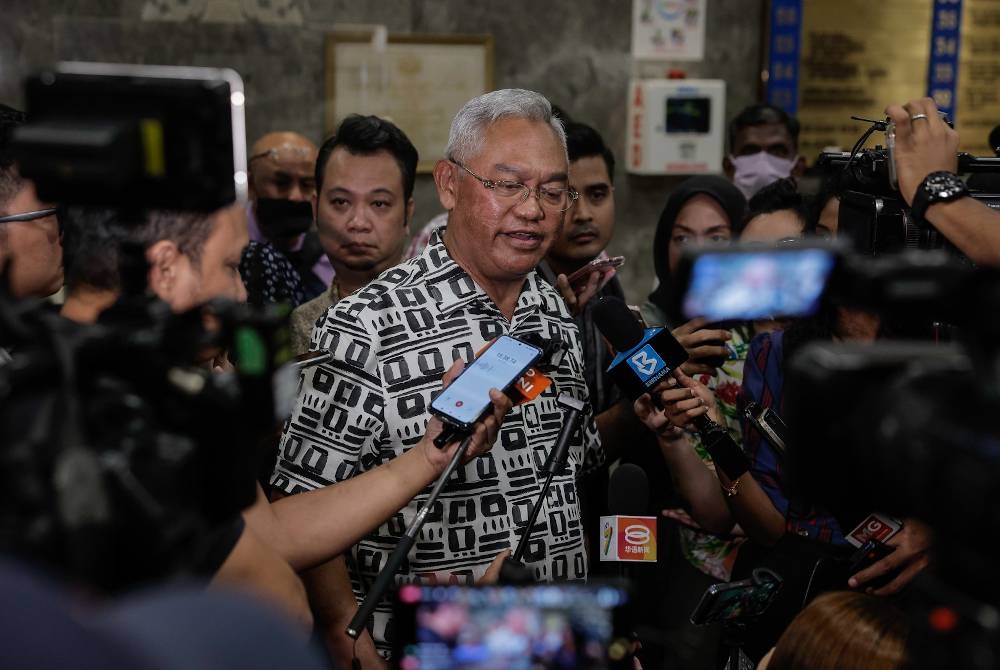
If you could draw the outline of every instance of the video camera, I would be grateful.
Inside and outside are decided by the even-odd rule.
[[[259,310],[219,300],[178,315],[147,294],[145,249],[125,240],[118,250],[122,288],[119,302],[93,327],[67,323],[37,302],[10,300],[0,286],[0,346],[14,348],[13,360],[0,367],[0,497],[0,547],[85,583],[111,592],[178,575],[214,572],[224,557],[212,557],[228,527],[239,524],[239,512],[254,501],[259,445],[287,416],[297,377],[291,365],[285,306]],[[40,197],[55,203],[112,208],[121,226],[141,225],[150,209],[210,212],[245,198],[247,185],[242,81],[232,70],[68,63],[31,77],[26,85],[29,124],[15,130],[13,151],[22,174],[35,180]],[[228,352],[236,371],[214,375],[205,365],[206,352]]]
[[[823,175],[829,187],[840,199],[838,234],[841,238],[849,240],[853,249],[862,254],[876,256],[911,249],[944,249],[966,263],[972,263],[926,221],[915,221],[896,186],[893,151],[894,135],[890,122],[853,118],[871,122],[872,126],[860,138],[851,152],[822,152],[815,166]],[[965,152],[958,155],[959,174],[1000,174],[1000,158],[971,156]],[[992,208],[1000,211],[1000,193],[973,192],[971,196]],[[880,145],[872,149],[860,149],[874,131],[886,131],[886,148]]]
[[[880,315],[882,333],[893,338],[898,323],[932,314],[955,325],[950,343],[930,340],[879,341],[871,344],[836,342],[831,336],[802,343],[790,353],[791,325],[785,329],[783,405],[775,408],[787,424],[789,434],[781,468],[790,499],[805,508],[816,507],[832,513],[845,533],[873,512],[924,520],[934,531],[934,571],[919,584],[921,641],[929,646],[922,659],[939,658],[943,647],[962,652],[951,659],[953,667],[991,667],[1000,656],[1000,576],[995,569],[994,539],[1000,532],[1000,512],[993,491],[1000,474],[1000,427],[995,420],[1000,404],[1000,297],[1000,272],[969,266],[944,251],[910,251],[874,258],[829,245],[804,242],[798,246],[709,249],[690,254],[682,263],[685,317],[704,315],[719,321],[785,317],[800,320],[799,335],[834,318],[838,309],[863,309]],[[935,618],[945,611],[955,615],[952,627],[935,628]]]

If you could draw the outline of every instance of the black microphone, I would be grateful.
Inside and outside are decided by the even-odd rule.
[[[627,462],[614,469],[609,480],[608,489],[608,516],[601,516],[599,537],[600,547],[599,554],[601,562],[617,563],[617,574],[621,577],[632,577],[630,563],[655,560],[657,518],[645,517],[649,500],[649,485],[647,475],[640,466]]]
[[[634,399],[645,393],[649,393],[665,378],[689,358],[686,351],[667,328],[642,328],[623,301],[613,296],[607,296],[599,299],[593,310],[593,321],[617,353],[607,371],[622,390]],[[704,414],[692,420],[706,449],[731,481],[749,470],[749,461],[725,428],[714,422]],[[658,398],[654,398],[654,403],[658,404]]]
[[[593,310],[593,321],[617,354],[609,367],[608,372],[621,389],[634,399],[650,391],[674,369],[687,361],[689,355],[668,329],[662,328],[643,328],[622,300],[612,296],[600,297]]]
[[[624,463],[615,468],[609,480],[608,491],[608,510],[611,515],[618,516],[640,516],[645,514],[649,499],[649,485],[646,473],[640,466],[632,463]]]

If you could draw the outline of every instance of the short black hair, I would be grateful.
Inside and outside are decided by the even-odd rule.
[[[21,125],[27,120],[24,113],[8,106],[0,104],[0,212],[4,212],[8,201],[15,196],[21,187],[22,181],[14,165],[14,161],[10,148],[10,142],[14,129]]]
[[[788,132],[797,150],[800,130],[800,123],[796,118],[788,114],[781,108],[768,104],[758,103],[745,108],[730,122],[728,130],[728,144],[730,152],[734,149],[737,135],[739,131],[747,127],[775,123],[783,125]]]
[[[66,208],[62,215],[64,267],[66,290],[71,293],[83,286],[99,290],[118,290],[120,286],[120,252],[123,244],[132,243],[146,249],[162,239],[174,242],[181,253],[188,257],[195,267],[199,266],[205,244],[214,229],[212,213],[168,211],[153,211],[143,214],[136,220],[134,214],[124,215],[115,209],[73,206]]]
[[[592,127],[582,123],[571,121],[566,121],[565,126],[568,156],[570,163],[585,157],[599,156],[604,160],[610,180],[613,184],[614,176],[615,159],[611,150],[607,147],[598,131]]]
[[[403,183],[404,197],[408,200],[412,195],[414,189],[416,170],[419,158],[417,150],[403,131],[391,122],[373,115],[364,116],[353,113],[343,120],[333,135],[323,142],[318,153],[315,171],[315,178],[317,194],[321,192],[326,165],[332,152],[338,147],[343,146],[352,154],[361,155],[370,155],[382,150],[389,152],[395,159],[400,169]]]
[[[798,190],[795,180],[791,178],[784,178],[776,181],[759,190],[748,202],[748,213],[744,219],[743,230],[756,216],[782,211],[791,211],[796,214],[805,230],[809,224],[809,213],[805,199]]]

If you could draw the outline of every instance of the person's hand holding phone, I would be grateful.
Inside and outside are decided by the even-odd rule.
[[[471,441],[463,462],[467,462],[486,453],[492,448],[503,420],[512,407],[511,398],[493,387],[489,392],[493,410],[479,421],[475,423]],[[433,415],[429,420],[425,434],[419,445],[432,468],[438,473],[442,472],[455,453],[464,436],[460,436],[441,449],[434,446],[434,439],[444,430],[444,423]],[[459,358],[443,376],[443,388],[447,388],[464,369],[464,363]]]
[[[600,258],[596,259],[570,275],[559,274],[556,279],[556,287],[565,301],[570,312],[573,316],[577,316],[583,308],[617,273],[617,268],[624,264],[624,257],[619,256],[611,258]]]
[[[672,330],[673,335],[688,353],[689,359],[681,366],[681,370],[687,375],[692,376],[700,374],[714,375],[717,367],[711,363],[717,361],[719,365],[729,358],[729,349],[725,344],[732,336],[729,330],[714,328],[706,328],[709,324],[708,320],[702,317],[697,317]]]
[[[897,575],[887,584],[876,589],[866,588],[871,593],[882,596],[898,593],[929,565],[930,560],[928,554],[933,540],[930,528],[922,522],[911,518],[905,519],[901,530],[884,543],[895,549],[889,554],[848,579],[848,585],[852,588],[865,588],[865,585],[893,571],[898,571]]]

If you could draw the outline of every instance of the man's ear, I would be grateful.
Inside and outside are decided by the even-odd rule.
[[[415,209],[415,199],[411,196],[408,200],[406,206],[406,212],[404,220],[404,228],[407,228],[409,223],[413,216]]]
[[[442,159],[436,163],[433,172],[434,179],[440,201],[442,205],[447,211],[451,211],[457,201],[457,178],[450,161]]]
[[[732,162],[728,154],[723,157],[723,167],[724,173],[729,180],[732,181],[735,171],[735,167]]]
[[[806,160],[804,156],[798,155],[794,165],[791,172],[791,176],[796,177],[794,178],[799,179],[805,174],[806,168]]]
[[[159,240],[149,247],[146,252],[146,257],[149,264],[148,283],[150,289],[161,299],[168,303],[176,290],[179,270],[179,265],[182,255],[174,242],[167,240]]]
[[[313,218],[314,223],[318,221],[318,194],[314,192],[311,197],[311,201]]]

